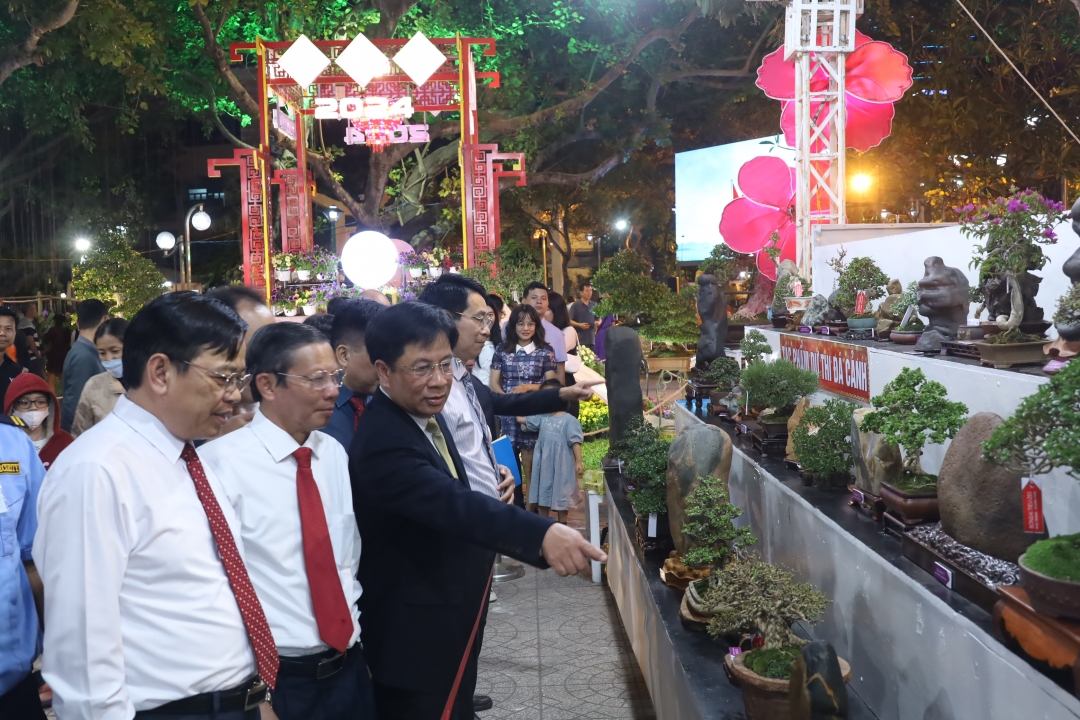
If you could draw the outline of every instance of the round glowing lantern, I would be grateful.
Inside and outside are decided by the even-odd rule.
[[[391,239],[380,233],[373,231],[364,231],[354,235],[347,240],[342,250],[340,258],[344,274],[356,285],[362,288],[377,288],[385,285],[393,279],[398,269],[398,250]]]

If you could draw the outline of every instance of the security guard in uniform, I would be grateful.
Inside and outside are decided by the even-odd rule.
[[[32,664],[40,649],[39,619],[35,601],[42,602],[41,583],[31,557],[31,550],[37,527],[36,506],[39,489],[46,472],[20,419],[0,414],[0,607],[11,610],[0,613],[0,699],[0,718],[17,718],[31,720],[45,720],[38,694],[38,689],[31,675]]]

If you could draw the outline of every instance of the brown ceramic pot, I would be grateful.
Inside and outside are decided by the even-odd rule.
[[[881,497],[887,508],[902,519],[906,524],[934,521],[938,520],[940,516],[937,492],[913,494],[904,492],[884,481],[881,486]]]
[[[738,343],[743,339],[745,332],[745,325],[729,323],[727,329],[725,343]]]
[[[910,331],[906,331],[892,330],[890,334],[890,340],[898,344],[911,345],[915,344],[919,339],[921,337],[922,331],[918,331],[914,332]]]
[[[787,315],[774,315],[771,319],[772,324],[773,328],[782,329],[786,328],[787,324]]]
[[[728,670],[742,688],[745,711],[747,720],[792,720],[789,704],[789,691],[790,681],[763,677],[746,668],[741,654],[735,656],[725,655],[725,663]],[[845,684],[850,682],[852,675],[851,666],[842,658],[838,658],[842,676]]]
[[[1080,620],[1080,584],[1056,579],[1030,569],[1024,565],[1025,555],[1019,557],[1020,577],[1020,584],[1027,593],[1032,607],[1037,611],[1050,617]]]
[[[994,344],[978,341],[972,343],[979,350],[981,364],[1003,369],[1014,365],[1043,363],[1046,359],[1043,349],[1045,343],[1041,341],[1020,343],[1002,344]]]

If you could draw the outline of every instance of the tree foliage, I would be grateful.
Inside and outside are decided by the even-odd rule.
[[[710,362],[708,368],[700,373],[699,377],[701,381],[707,384],[716,386],[718,391],[728,392],[738,384],[741,374],[740,366],[734,359],[724,357],[714,359]]]
[[[858,257],[851,260],[846,266],[838,281],[838,288],[835,300],[838,307],[850,310],[856,308],[857,295],[859,291],[865,291],[869,310],[869,302],[885,296],[885,287],[889,282],[889,278],[870,257]]]
[[[525,287],[531,282],[540,281],[543,276],[543,270],[533,251],[522,243],[512,239],[505,242],[492,251],[479,253],[476,265],[461,271],[465,275],[477,280],[491,293],[497,294],[507,301],[520,299]]]
[[[866,415],[861,426],[862,431],[880,433],[883,441],[901,446],[905,452],[904,467],[906,473],[916,477],[922,474],[921,459],[924,443],[940,444],[955,436],[966,420],[967,407],[963,402],[948,401],[946,388],[940,383],[927,380],[922,370],[905,367],[896,378],[886,384],[882,394],[872,398],[873,412]]]
[[[750,364],[758,363],[765,357],[769,355],[773,352],[772,348],[764,334],[755,329],[750,329],[745,331],[739,346],[743,358]]]
[[[652,279],[650,262],[634,251],[622,250],[604,262],[592,280],[593,285],[604,297],[594,310],[597,316],[618,315],[630,323],[642,316],[656,317],[667,294],[672,291]]]
[[[781,418],[790,417],[798,401],[816,391],[819,380],[817,373],[799,368],[788,360],[779,359],[772,362],[754,362],[742,370],[740,385],[749,396],[748,401],[751,407],[775,410],[770,417]]]
[[[72,290],[75,300],[99,299],[109,305],[113,313],[130,319],[144,305],[163,293],[165,278],[152,262],[134,251],[122,233],[111,231],[103,233],[94,239],[94,243],[85,260],[74,267],[72,275]]]
[[[756,542],[749,526],[735,527],[732,521],[743,514],[743,510],[729,503],[722,479],[711,476],[698,478],[698,485],[687,497],[685,511],[686,518],[682,527],[683,534],[691,539],[692,548],[681,559],[684,564],[697,568],[711,567],[713,573],[718,573],[736,552]]]
[[[856,406],[852,403],[837,399],[828,399],[823,406],[809,407],[792,433],[793,448],[802,470],[824,481],[840,480],[847,481],[853,463],[849,457],[851,448],[850,437],[853,414]]]
[[[667,291],[655,310],[654,321],[641,328],[640,333],[642,337],[653,341],[685,344],[696,343],[700,336],[700,329],[697,312],[696,287],[687,285],[678,293]]]

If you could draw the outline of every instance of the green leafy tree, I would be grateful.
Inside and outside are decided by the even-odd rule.
[[[710,362],[708,368],[699,374],[701,381],[707,384],[716,386],[719,391],[728,392],[739,383],[741,372],[739,364],[734,359],[723,357],[725,358],[717,358]]]
[[[825,400],[824,406],[811,407],[806,410],[799,425],[792,432],[793,449],[803,470],[815,477],[827,481],[846,481],[850,474],[852,463],[849,457],[851,445],[849,439],[855,404],[837,399]]]
[[[890,280],[871,258],[861,257],[852,259],[846,266],[838,281],[838,288],[836,296],[836,305],[847,310],[852,310],[856,307],[857,295],[858,291],[865,291],[869,309],[869,302],[885,296],[885,287]]]
[[[706,604],[716,610],[708,625],[709,635],[716,636],[758,630],[762,633],[765,650],[802,645],[806,643],[791,631],[791,625],[797,621],[813,624],[824,611],[829,600],[810,583],[795,583],[793,574],[778,566],[751,559],[728,564],[710,585],[705,598]]]
[[[696,343],[700,335],[697,311],[696,290],[695,286],[685,286],[678,294],[668,290],[659,304],[656,313],[655,320],[642,328],[640,332],[641,336],[654,341],[685,344]]]
[[[946,388],[940,383],[927,380],[921,369],[903,368],[898,376],[886,385],[881,395],[872,398],[873,411],[864,418],[861,428],[866,431],[880,433],[884,441],[901,446],[905,455],[903,463],[905,474],[914,480],[924,476],[921,464],[924,443],[940,444],[955,436],[966,420],[967,407],[964,403],[948,401]]]
[[[759,362],[766,356],[772,354],[772,347],[768,342],[765,336],[759,331],[755,329],[751,329],[746,331],[740,343],[740,349],[742,356],[750,365]]]
[[[542,280],[543,270],[531,249],[516,240],[511,239],[504,242],[492,251],[478,254],[477,264],[460,272],[477,280],[491,293],[497,294],[505,300],[520,299],[524,289],[529,283]]]
[[[683,534],[691,539],[693,546],[681,559],[684,564],[696,568],[712,567],[712,574],[717,574],[736,552],[756,542],[748,526],[736,528],[732,521],[743,514],[743,510],[731,504],[725,491],[723,480],[712,476],[698,478],[698,485],[687,497],[685,512],[687,518],[682,527]]]
[[[626,319],[628,324],[640,318],[644,320],[656,317],[670,290],[665,286],[653,280],[650,274],[651,266],[647,260],[633,251],[623,250],[604,262],[592,281],[594,287],[605,296],[593,311],[598,316],[617,315]]]
[[[1069,362],[1034,393],[1026,397],[1012,415],[996,428],[990,439],[983,443],[983,455],[989,461],[1029,475],[1045,474],[1056,468],[1062,468],[1073,477],[1080,480],[1080,363]]]
[[[699,270],[704,274],[711,274],[718,278],[721,286],[735,279],[740,272],[756,272],[756,265],[755,256],[751,254],[736,253],[726,242],[720,242],[711,250],[709,256],[699,265]]]
[[[72,290],[75,300],[95,298],[101,300],[110,306],[111,312],[129,319],[147,303],[163,293],[165,278],[152,262],[142,256],[131,247],[123,235],[114,231],[104,233],[95,238],[93,246],[83,262],[76,265],[72,273]]]
[[[819,378],[816,372],[801,369],[789,361],[781,359],[769,363],[761,362],[752,363],[742,370],[740,383],[745,393],[749,394],[748,402],[753,407],[764,409],[770,408],[774,411],[769,417],[771,421],[776,422],[791,416],[799,400],[815,392],[818,386]]]

